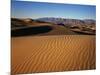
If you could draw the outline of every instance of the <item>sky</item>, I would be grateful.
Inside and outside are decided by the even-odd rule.
[[[60,18],[64,18],[79,19],[92,19],[96,20],[96,7],[92,5],[85,5],[69,4],[65,4],[51,3],[35,2],[18,1],[13,0],[12,0],[11,9],[11,17],[20,18],[30,18],[34,19],[46,17],[51,17]]]

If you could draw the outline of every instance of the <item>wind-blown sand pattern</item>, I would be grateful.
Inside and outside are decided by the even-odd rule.
[[[11,66],[11,71],[12,75],[26,73],[31,73],[46,72],[63,71],[68,71],[81,70],[85,70],[94,69],[96,68],[95,64],[96,64],[95,60],[96,56],[95,45],[95,36],[81,35],[64,35],[58,36],[55,35],[51,36],[35,36],[19,37],[15,37],[11,39],[12,45],[12,54],[11,59],[12,57]]]

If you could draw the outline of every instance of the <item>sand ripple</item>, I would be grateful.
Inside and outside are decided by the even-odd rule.
[[[30,37],[26,37],[12,38],[12,63],[11,70],[12,74],[27,73],[45,72],[56,71],[65,71],[76,70],[95,69],[95,36],[81,35],[66,35],[62,36],[50,36]]]

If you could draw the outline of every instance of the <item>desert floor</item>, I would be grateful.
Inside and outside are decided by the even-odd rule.
[[[54,35],[52,36],[36,36],[12,37],[11,40],[11,59],[12,57],[11,64],[11,73],[14,75],[14,74],[35,73],[46,72],[67,71],[82,70],[86,70],[95,69],[96,67],[96,57],[95,40],[95,35],[63,35],[57,36],[59,35]]]

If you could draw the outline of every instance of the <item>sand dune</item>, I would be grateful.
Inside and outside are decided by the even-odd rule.
[[[11,31],[11,36],[14,37],[19,36],[17,37],[21,36],[25,36],[40,35],[45,35],[43,36],[48,35],[76,35],[80,33],[76,33],[72,31],[68,28],[65,27],[61,25],[57,25],[52,23],[46,22],[44,22],[40,21],[42,22],[31,20],[33,19],[24,19],[26,20],[23,19],[11,18],[11,28],[12,26]]]
[[[56,36],[37,36],[31,37],[33,36],[27,37],[15,37],[11,39],[12,45],[12,57],[11,55],[12,60],[11,73],[14,74],[31,73],[45,72],[56,71],[63,71],[78,70],[95,69],[95,36],[81,35],[66,35],[58,36],[54,35]]]
[[[28,26],[24,27],[14,28],[11,30],[11,36],[14,37],[26,36],[30,36],[35,35],[33,36],[37,35],[41,35],[43,36],[50,35],[79,35],[79,33],[76,33],[72,31],[68,28],[65,28],[64,26],[52,25],[48,25],[50,24],[46,25],[42,25],[38,26],[40,25]]]

